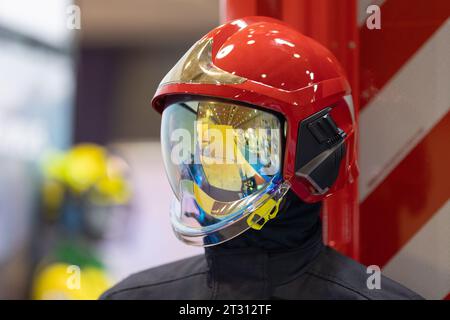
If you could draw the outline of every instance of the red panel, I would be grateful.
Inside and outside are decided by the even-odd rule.
[[[226,22],[234,19],[241,18],[248,16],[265,16],[280,19],[282,18],[282,2],[278,0],[221,0],[221,17],[222,23]]]
[[[273,18],[282,19],[282,1],[276,0],[259,0],[257,4],[257,15],[264,16],[272,17]]]
[[[361,50],[361,78],[360,82],[361,92],[361,104],[362,108],[372,99],[406,62],[429,38],[442,24],[450,15],[450,1],[396,0],[387,0],[381,7],[381,30],[370,30],[364,25],[360,28]]]
[[[396,168],[366,199],[361,206],[361,260],[366,264],[375,264],[384,266],[389,260],[433,215],[449,199],[450,181],[450,149],[448,145],[450,133],[450,113],[447,114]]]
[[[310,12],[310,0],[283,0],[282,14],[283,20],[290,24],[293,27],[301,31],[306,35],[310,36],[311,35],[309,23],[310,19],[305,19],[302,13]]]
[[[221,6],[221,12],[220,12],[222,23],[235,19],[247,16],[252,16],[257,15],[257,0],[221,0],[220,4]]]

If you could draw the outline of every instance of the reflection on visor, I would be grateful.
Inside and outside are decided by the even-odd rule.
[[[180,209],[172,217],[174,228],[185,233],[191,232],[196,234],[211,233],[220,228],[249,214],[259,206],[263,206],[272,197],[268,194],[275,194],[281,183],[281,174],[280,170],[281,152],[280,122],[277,117],[269,113],[251,108],[228,103],[204,101],[191,101],[169,105],[163,113],[161,136],[164,162],[171,186],[180,203]]]
[[[199,163],[202,170],[197,176],[203,178],[197,180],[201,189],[214,198],[221,201],[229,201],[238,200],[262,189],[279,170],[279,140],[279,120],[272,115],[245,107],[232,106],[224,104],[202,102],[198,104],[197,129]]]

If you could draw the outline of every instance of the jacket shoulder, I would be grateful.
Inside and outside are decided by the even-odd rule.
[[[120,282],[105,292],[100,298],[103,300],[121,300],[132,299],[136,300],[145,299],[207,299],[209,293],[207,279],[208,268],[205,257],[201,255],[188,258],[145,270],[131,275]]]
[[[306,281],[314,279],[316,283],[316,292],[325,295],[325,298],[336,299],[356,299],[379,300],[412,300],[423,299],[422,297],[398,283],[381,274],[380,283],[380,289],[369,289],[367,283],[371,274],[367,273],[367,267],[339,253],[335,250],[326,246],[324,250],[308,269],[305,274]]]

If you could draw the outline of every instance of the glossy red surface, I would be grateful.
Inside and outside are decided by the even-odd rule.
[[[311,193],[308,183],[295,176],[295,165],[298,125],[302,120],[328,106],[332,106],[337,123],[347,134],[347,153],[341,167],[339,178],[326,196],[341,188],[354,179],[357,173],[354,140],[354,124],[350,115],[350,110],[343,97],[351,92],[343,70],[333,55],[323,46],[277,20],[264,17],[248,17],[227,23],[213,30],[204,37],[213,39],[212,62],[221,69],[247,79],[241,84],[197,84],[187,83],[169,84],[159,87],[151,104],[160,112],[164,109],[164,97],[168,95],[197,95],[222,98],[248,103],[281,113],[288,122],[283,177],[291,182],[293,191],[305,201],[311,202],[323,199],[324,195],[318,196]]]
[[[213,63],[222,69],[253,81],[267,85],[275,89],[290,91],[301,89],[326,80],[343,77],[344,73],[335,58],[330,52],[310,38],[304,36],[286,25],[276,22],[262,20],[245,27],[246,21],[242,19],[235,22],[243,26],[240,30],[232,34],[222,42],[214,42],[213,53],[216,52]],[[219,32],[225,32],[229,26],[225,25]]]

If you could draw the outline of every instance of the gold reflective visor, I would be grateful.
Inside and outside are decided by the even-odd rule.
[[[164,163],[169,180],[177,199],[171,211],[172,225],[177,235],[183,240],[192,244],[205,245],[220,242],[229,237],[233,237],[249,228],[259,229],[270,219],[275,217],[279,203],[290,187],[282,179],[281,165],[282,151],[282,134],[280,117],[269,112],[230,102],[205,100],[178,101],[168,106],[163,110],[161,139]]]

